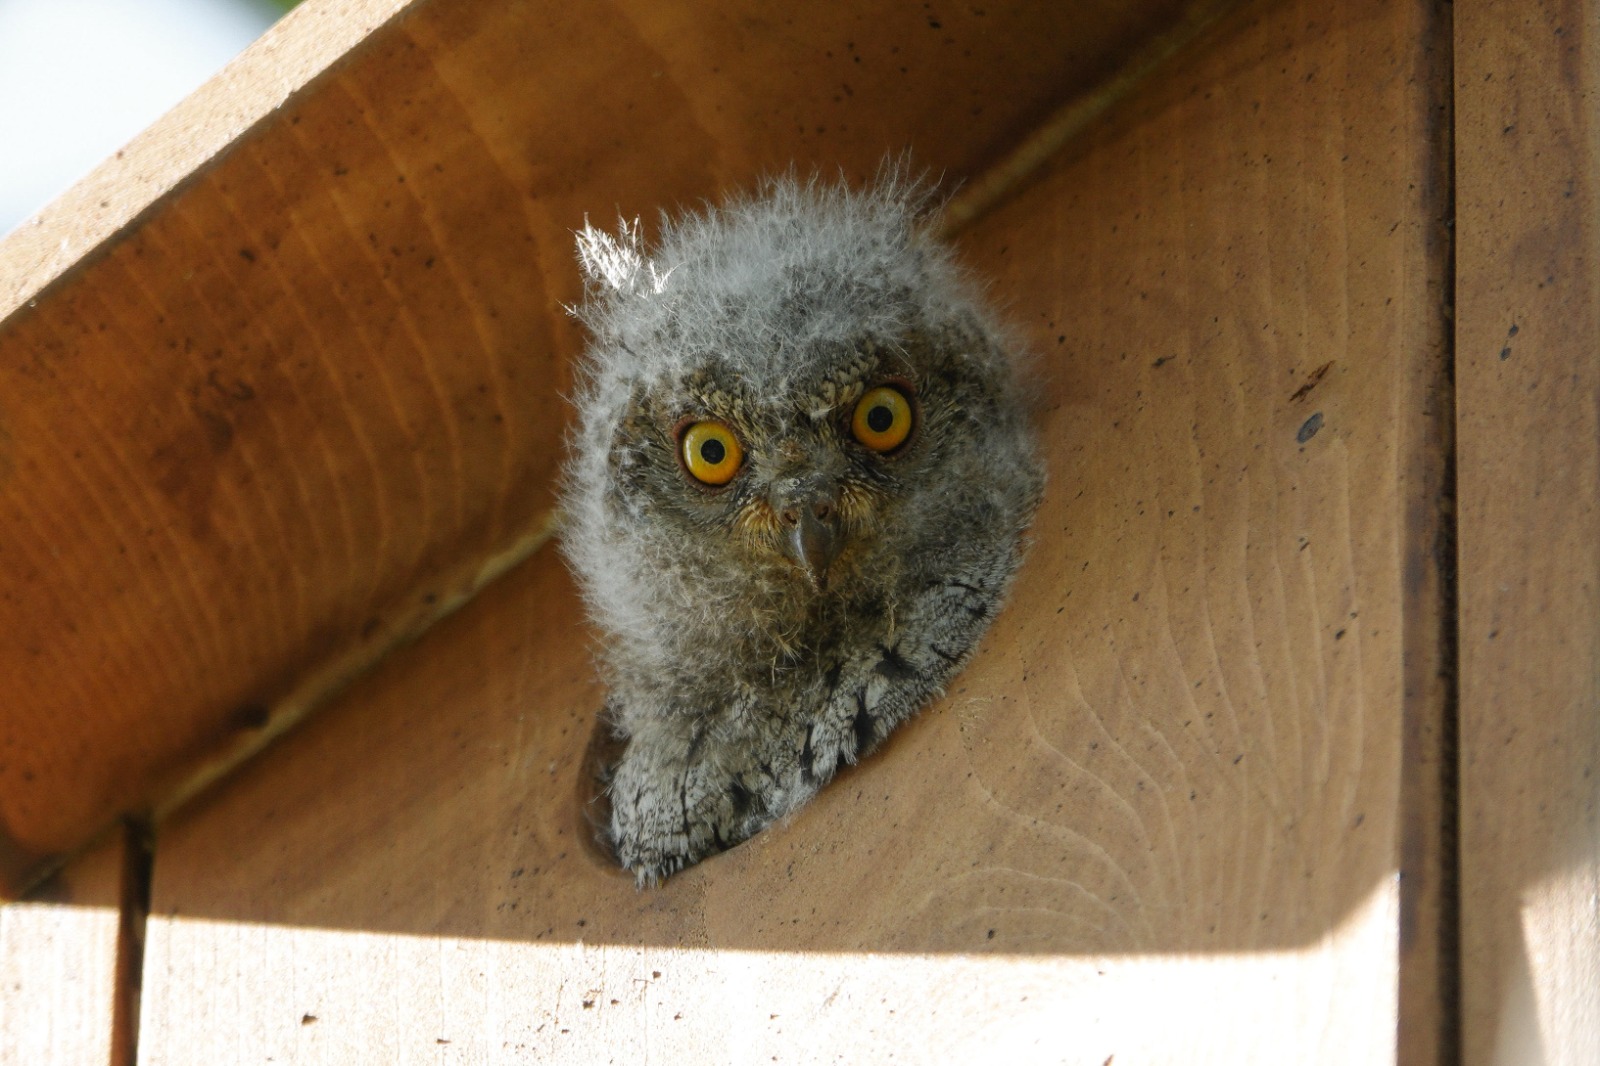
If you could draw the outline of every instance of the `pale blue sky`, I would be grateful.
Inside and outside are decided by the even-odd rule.
[[[264,31],[282,12],[268,0],[0,0],[0,234],[10,231],[183,98]]]

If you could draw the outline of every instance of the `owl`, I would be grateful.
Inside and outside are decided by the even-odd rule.
[[[610,235],[586,225],[577,238],[587,295],[575,312],[591,334],[574,393],[576,417],[564,474],[565,552],[601,638],[599,669],[608,691],[604,714],[615,754],[600,771],[605,812],[596,819],[603,845],[644,886],[731,847],[792,812],[944,689],[1001,607],[1044,479],[1020,390],[1015,349],[986,310],[977,287],[926,232],[932,194],[890,168],[868,189],[790,175],[766,181],[756,192],[663,223],[653,250],[645,247],[637,220]]]

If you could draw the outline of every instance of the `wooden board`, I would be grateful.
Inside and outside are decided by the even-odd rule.
[[[111,225],[90,212],[82,234],[62,235],[79,264],[39,293],[59,263],[39,257],[38,232],[61,232],[63,207],[15,238],[28,246],[1,255],[25,280],[0,282],[22,304],[0,328],[0,631],[21,635],[0,645],[6,704],[0,723],[0,895],[121,811],[171,801],[271,737],[542,539],[576,329],[562,309],[579,294],[571,237],[586,215],[652,213],[790,163],[869,174],[887,152],[913,146],[919,163],[957,176],[1008,143],[1183,5],[1177,1],[952,9],[840,0],[778,15],[751,0],[671,5],[648,0],[599,6],[486,1],[415,4],[363,37],[394,5],[363,4],[341,19],[300,12],[271,40],[180,111],[153,142],[184,143],[171,123],[195,122],[194,147],[177,152],[179,175],[143,147],[92,182],[171,191],[100,248],[82,249]],[[358,46],[310,83],[284,85],[284,70],[308,78],[328,62],[328,38]],[[133,191],[114,210],[136,211]]]
[[[1594,109],[1600,48],[1592,33],[1600,8],[1591,2],[1472,3],[1455,5],[1457,58],[1458,306],[1456,339],[1459,421],[1462,893],[1466,1064],[1586,1064],[1600,1061],[1600,759],[1600,246],[1600,136]]]
[[[341,0],[337,3],[304,2],[276,23],[197,92],[190,95],[57,198],[0,240],[0,320],[41,293],[42,289],[138,219],[141,214],[210,161],[409,2],[405,0]]]
[[[959,1061],[994,1054],[1018,1062],[1425,1062],[1446,1021],[1436,1001],[1402,996],[1402,983],[1436,981],[1440,759],[1423,740],[1443,719],[1439,506],[1444,461],[1444,201],[1442,19],[1429,4],[1297,2],[1255,7],[962,241],[1036,352],[1050,485],[1018,592],[953,692],[785,824],[646,893],[592,851],[579,808],[582,754],[599,700],[574,593],[558,559],[542,551],[164,828],[156,860],[140,1062],[161,1065],[247,1059],[532,1062],[654,1057],[674,1061]]]
[[[119,828],[44,883],[28,900],[0,905],[0,1060],[4,1063],[85,1066],[128,1066],[133,1062],[126,929],[124,909],[130,845]]]

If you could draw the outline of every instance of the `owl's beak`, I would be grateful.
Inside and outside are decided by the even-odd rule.
[[[836,505],[830,497],[817,495],[791,502],[777,509],[786,531],[782,541],[784,554],[804,571],[814,589],[820,592],[825,590],[829,568],[839,552],[841,541]]]

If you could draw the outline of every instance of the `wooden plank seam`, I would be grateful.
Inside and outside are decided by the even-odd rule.
[[[1400,783],[1400,908],[1396,1061],[1404,1066],[1455,1066],[1461,1062],[1459,855],[1455,844],[1459,807],[1456,756],[1459,712],[1456,487],[1457,481],[1455,344],[1451,325],[1455,295],[1455,142],[1453,6],[1424,0],[1418,6],[1431,29],[1428,146],[1443,217],[1419,220],[1429,239],[1428,255],[1440,268],[1437,305],[1429,308],[1440,344],[1435,373],[1419,380],[1421,412],[1408,412],[1421,432],[1414,451],[1425,457],[1406,501],[1403,578],[1411,590],[1412,615],[1404,620],[1402,771]],[[1422,365],[1433,365],[1432,357],[1418,352]]]
[[[150,907],[155,845],[153,826],[146,820],[126,819],[121,829],[124,839],[120,900],[120,916],[116,950],[116,975],[111,1022],[111,1066],[134,1066],[138,1061],[138,1032],[140,997],[143,975],[145,937]]]

